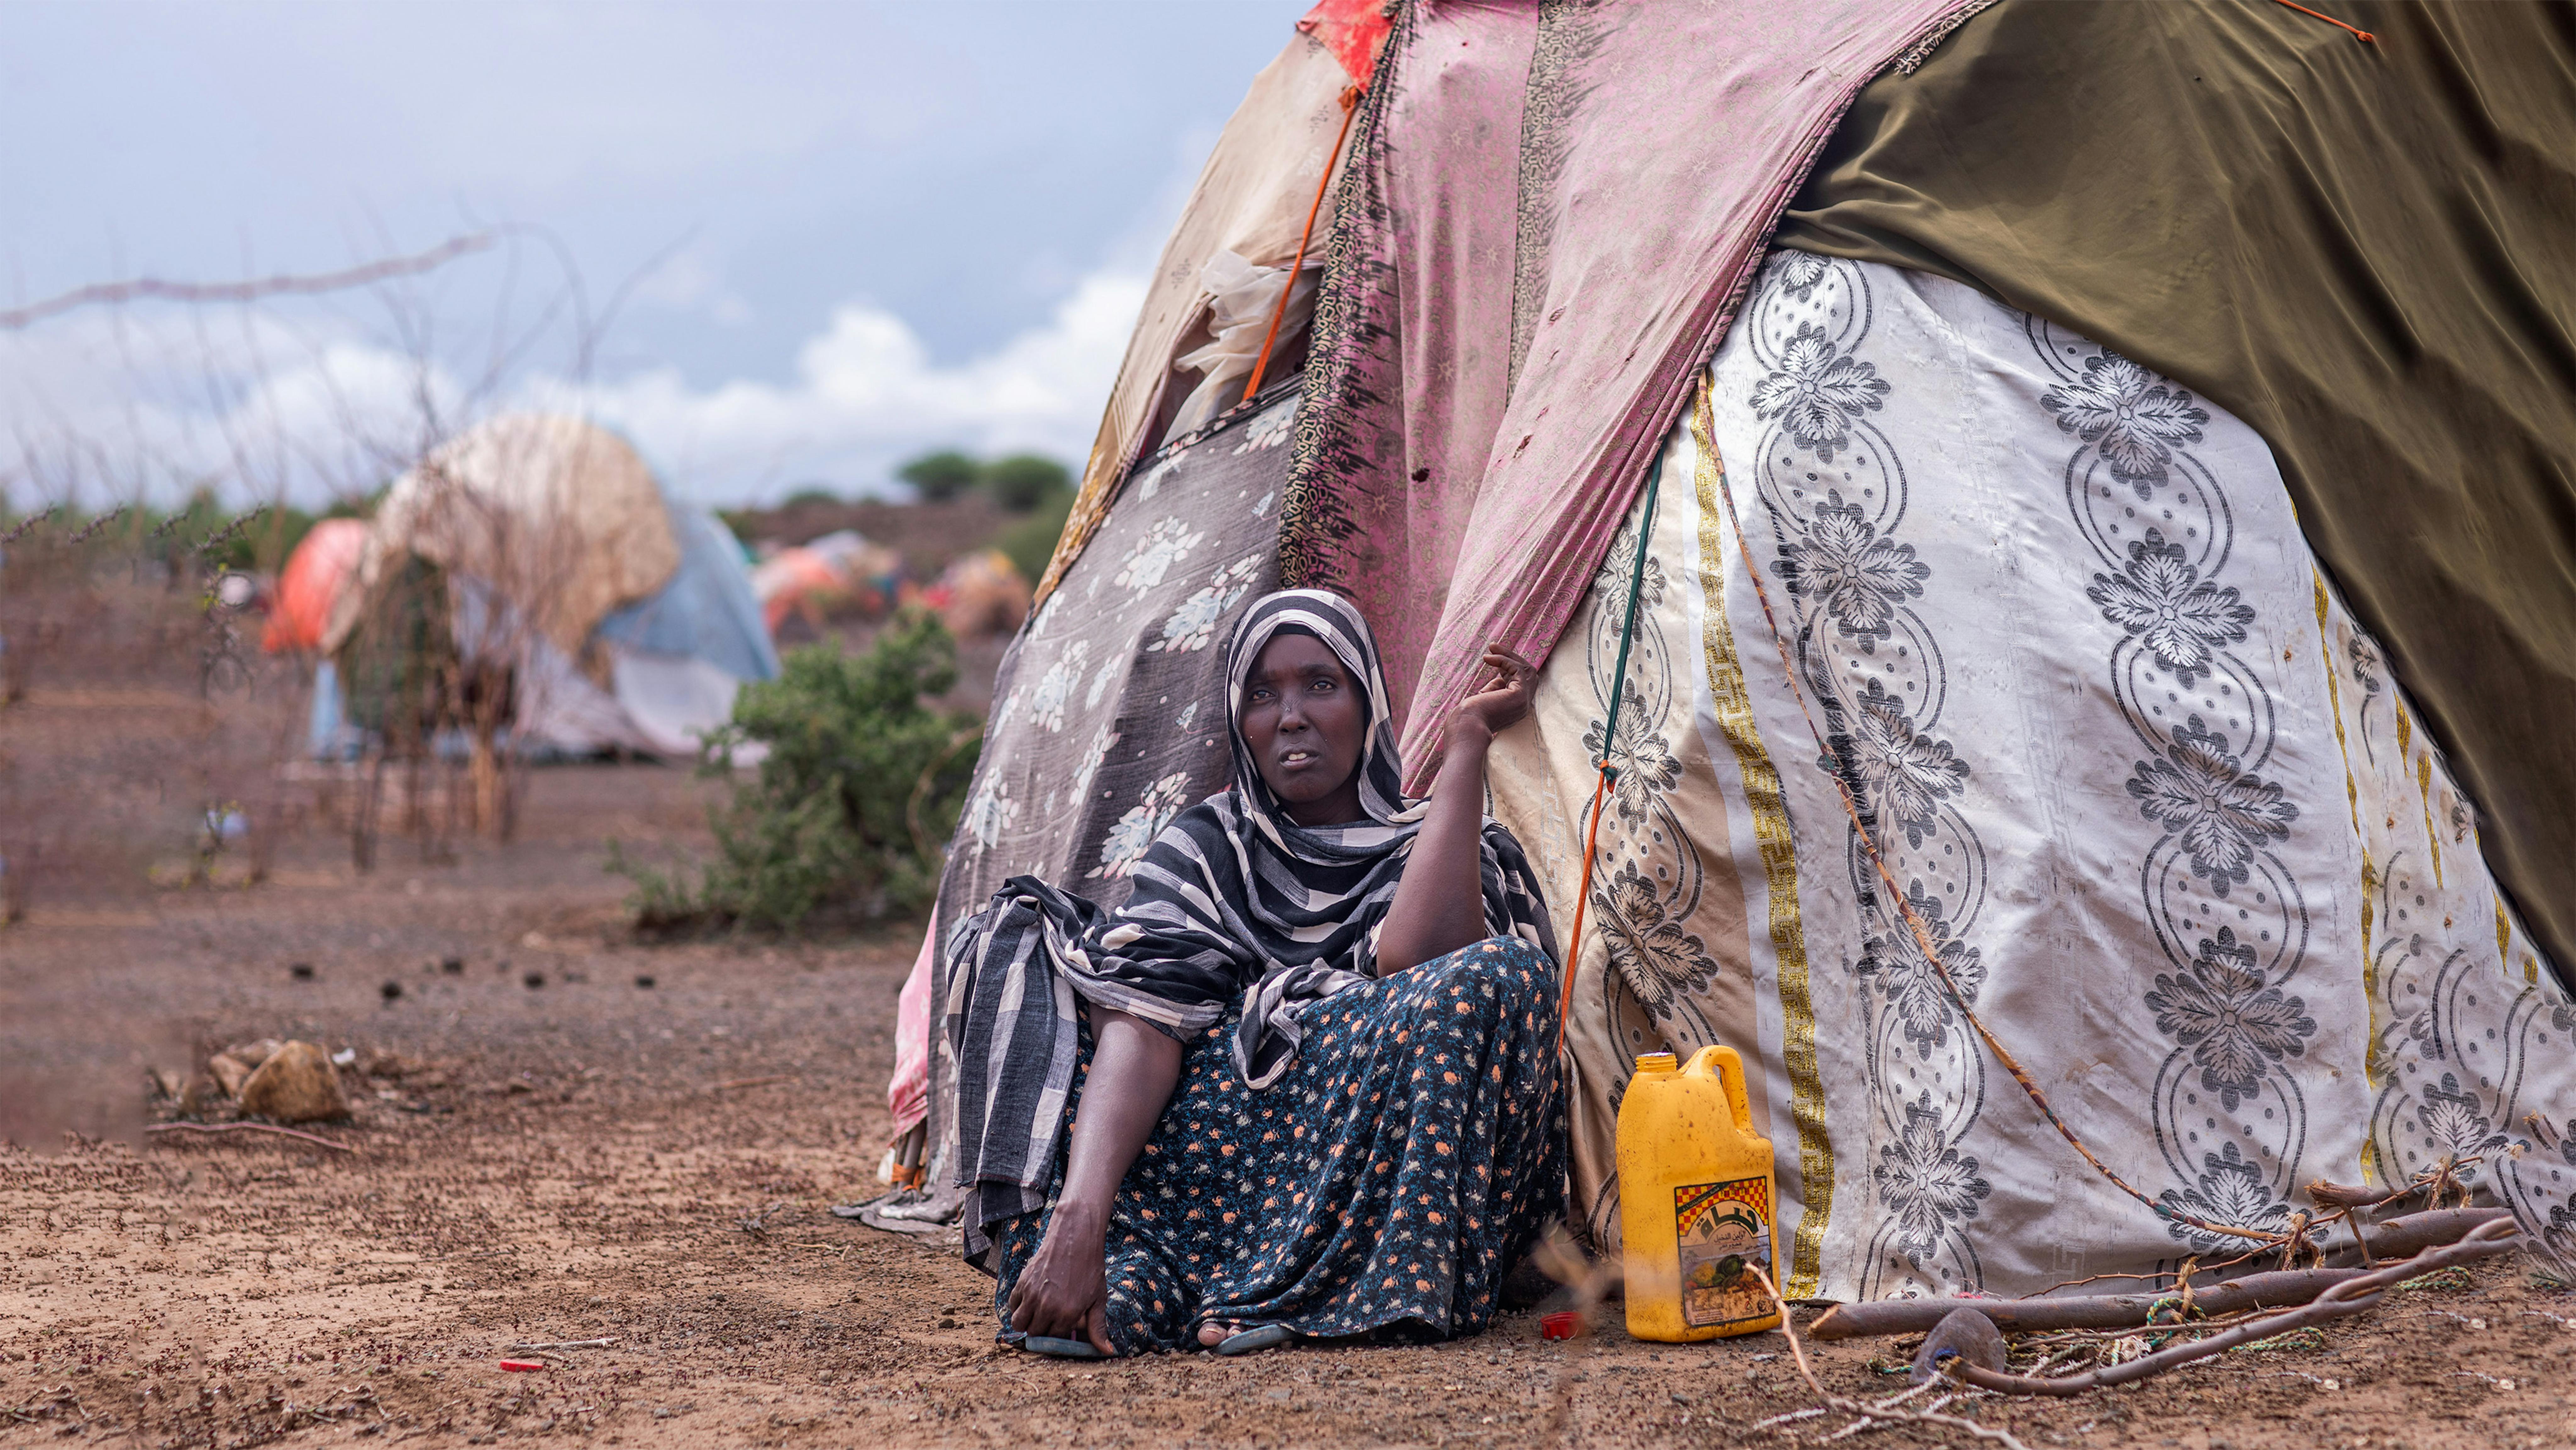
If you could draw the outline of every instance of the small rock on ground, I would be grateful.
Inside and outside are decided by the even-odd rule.
[[[349,1109],[336,1072],[323,1048],[300,1041],[289,1041],[269,1056],[243,1085],[239,1095],[242,1111],[285,1123],[338,1119],[348,1116]]]

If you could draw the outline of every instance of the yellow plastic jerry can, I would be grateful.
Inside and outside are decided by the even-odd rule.
[[[1773,1276],[1775,1194],[1771,1143],[1753,1132],[1741,1058],[1730,1046],[1703,1047],[1677,1072],[1674,1053],[1641,1054],[1619,1110],[1616,1147],[1624,1244],[1626,1324],[1635,1339],[1682,1342],[1753,1333],[1778,1326],[1779,1314],[1750,1267]]]

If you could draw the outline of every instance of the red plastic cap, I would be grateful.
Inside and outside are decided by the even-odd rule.
[[[1546,1340],[1570,1340],[1582,1332],[1583,1324],[1580,1314],[1574,1311],[1557,1311],[1542,1316],[1541,1321],[1542,1338]]]

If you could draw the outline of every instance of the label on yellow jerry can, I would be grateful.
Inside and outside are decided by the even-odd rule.
[[[1751,1266],[1771,1274],[1771,1183],[1764,1177],[1676,1187],[1673,1193],[1683,1320],[1691,1329],[1716,1328],[1772,1317],[1770,1298],[1747,1270]]]

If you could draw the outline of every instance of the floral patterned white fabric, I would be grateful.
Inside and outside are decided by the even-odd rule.
[[[1182,808],[1226,786],[1230,766],[1224,722],[1209,702],[1223,698],[1223,643],[1244,607],[1277,584],[1278,497],[1297,400],[1292,379],[1255,404],[1144,459],[1082,555],[1012,644],[998,672],[985,744],[943,875],[936,927],[940,941],[1014,875],[1033,875],[1115,910],[1131,891],[1129,873]],[[934,1040],[931,1066],[929,1196],[943,1214],[956,1196],[944,1188],[954,1144],[955,1069],[943,1042]],[[933,1000],[947,1001],[948,983],[939,981]]]
[[[2277,1229],[2316,1180],[2398,1182],[2450,1160],[2554,1249],[2576,1253],[2576,1014],[2484,869],[2474,815],[2307,550],[2265,443],[2231,416],[2126,360],[1948,281],[1871,264],[1775,254],[1667,449],[1615,755],[1626,768],[1604,817],[1570,1024],[1574,1202],[1596,1242],[1617,1234],[1611,1129],[1636,1053],[1725,1041],[1743,1050],[1777,1159],[1790,1294],[1861,1298],[1973,1288],[2026,1293],[2087,1273],[2165,1268],[2220,1241],[2185,1220]],[[1556,920],[1569,923],[1620,621],[1638,545],[1633,518],[1545,673],[1536,729],[1505,738],[1494,807],[1541,863]],[[1977,1039],[1876,880],[1829,772],[1840,772],[1957,987],[2091,1149],[2156,1203],[2129,1198],[2071,1151]],[[1768,589],[1788,663],[1746,569],[1747,551]]]

